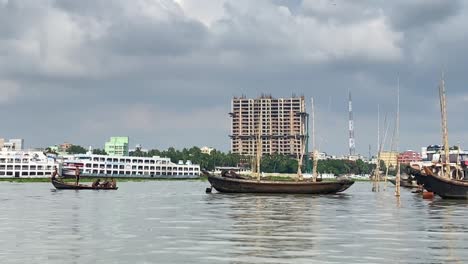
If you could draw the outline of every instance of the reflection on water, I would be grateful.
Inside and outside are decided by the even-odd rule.
[[[2,247],[0,254],[0,263],[243,263],[451,263],[466,263],[468,259],[466,241],[468,237],[466,214],[468,203],[464,201],[454,201],[438,199],[424,200],[418,195],[402,188],[402,197],[395,197],[393,188],[380,188],[378,192],[372,192],[373,183],[357,183],[344,193],[330,196],[288,195],[204,194],[207,184],[202,182],[168,182],[121,183],[118,191],[54,191],[49,184],[39,183],[24,184],[0,183],[0,240]]]

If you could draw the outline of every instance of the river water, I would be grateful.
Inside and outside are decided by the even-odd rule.
[[[148,182],[121,182],[117,191],[55,191],[49,183],[0,183],[0,263],[464,263],[468,262],[467,201],[449,201],[438,198],[423,200],[420,196],[403,189],[399,201],[393,196],[393,186],[380,184],[380,192],[372,192],[372,183],[357,183],[343,194],[324,196],[290,195],[204,194],[208,183],[199,181],[152,181]]]

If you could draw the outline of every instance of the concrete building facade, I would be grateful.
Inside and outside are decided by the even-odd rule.
[[[105,151],[108,155],[113,156],[128,156],[129,154],[129,137],[111,137],[109,141],[105,143]]]
[[[273,154],[275,153],[296,156],[304,151],[304,147],[306,135],[306,126],[307,116],[304,97],[281,98],[277,99],[270,96],[262,96],[254,100],[243,97],[234,97],[232,100],[232,110],[230,114],[232,119],[231,126],[231,151],[236,154],[247,155],[251,156],[256,155],[258,135],[261,139],[261,154]]]
[[[0,150],[3,149],[9,150],[12,151],[18,151],[23,150],[24,142],[24,140],[22,139],[9,139],[8,141],[4,140],[6,139],[0,138]]]
[[[397,152],[384,151],[380,153],[380,160],[382,160],[385,164],[386,167],[396,167],[399,154],[398,152]]]

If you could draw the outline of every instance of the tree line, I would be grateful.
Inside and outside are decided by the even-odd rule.
[[[150,157],[157,156],[170,158],[172,162],[177,163],[181,161],[185,162],[189,160],[194,164],[198,164],[204,170],[212,171],[217,167],[235,167],[240,165],[250,167],[251,161],[251,157],[239,155],[229,152],[225,153],[214,149],[210,154],[202,153],[201,149],[197,147],[187,148],[180,150],[171,147],[166,150],[153,149],[145,152],[138,149],[129,153],[130,156],[143,157]],[[376,166],[360,160],[355,161],[345,160],[318,160],[318,173],[328,173],[337,175],[350,174],[371,174]],[[296,173],[298,169],[298,160],[287,155],[277,154],[272,155],[263,155],[261,163],[261,171],[268,173]],[[70,154],[82,154],[88,152],[84,147],[73,145],[66,151]],[[94,149],[93,154],[107,155],[105,151],[101,149]],[[309,165],[312,169],[312,160],[309,160]],[[381,166],[381,170],[385,172],[385,168]],[[302,170],[305,171],[305,164]]]

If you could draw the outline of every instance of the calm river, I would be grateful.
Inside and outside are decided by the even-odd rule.
[[[327,196],[285,195],[260,195],[204,194],[208,183],[199,181],[153,181],[149,182],[121,182],[117,191],[55,191],[49,183],[12,183],[0,182],[0,263],[452,263],[468,263],[468,224],[467,201],[448,201],[437,198],[426,200],[404,189],[399,202],[393,195],[393,186],[381,184],[379,192],[372,192],[372,183],[357,183],[343,194]]]

